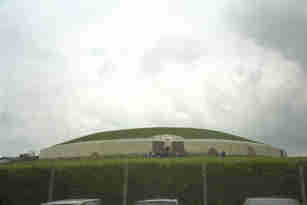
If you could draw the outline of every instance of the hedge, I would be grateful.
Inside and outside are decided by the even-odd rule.
[[[4,166],[0,166],[0,182],[1,186],[0,203],[8,205],[27,204],[35,205],[47,201],[48,195],[48,189],[51,167],[55,167],[54,200],[76,197],[96,197],[101,198],[104,204],[121,204],[122,200],[124,168],[127,162],[129,170],[128,185],[128,205],[132,205],[134,201],[151,198],[177,198],[182,205],[202,205],[202,174],[201,167],[202,163],[207,163],[208,193],[208,199],[209,205],[241,205],[246,197],[261,196],[278,196],[295,198],[301,200],[297,165],[302,159],[256,158],[230,158],[224,159],[212,157],[204,158],[199,158],[165,159],[111,159],[105,160],[61,160],[55,161],[39,160],[34,162],[9,164]],[[306,165],[305,158],[302,163]],[[304,174],[307,178],[307,170]]]

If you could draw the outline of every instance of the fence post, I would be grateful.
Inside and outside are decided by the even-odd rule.
[[[207,168],[206,164],[203,164],[202,167],[203,185],[203,205],[207,205]]]
[[[49,185],[48,198],[48,202],[52,201],[53,199],[53,188],[54,184],[55,172],[55,168],[53,167],[52,166],[51,171]]]
[[[302,201],[302,205],[307,205],[306,200],[306,191],[305,186],[304,173],[304,169],[303,165],[300,165],[299,168],[299,173],[300,179],[301,189]]]
[[[124,174],[123,189],[123,205],[127,205],[127,200],[128,184],[128,164],[129,163],[125,164],[124,169]]]

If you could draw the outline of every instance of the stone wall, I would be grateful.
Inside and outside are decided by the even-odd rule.
[[[41,150],[40,158],[70,158],[81,157],[100,156],[122,154],[143,154],[147,153],[152,152],[152,144],[155,139],[153,138],[143,138],[145,139],[117,140],[89,141],[87,142],[76,143],[57,145]],[[211,147],[215,149],[220,153],[223,151],[226,152],[226,155],[248,155],[251,151],[257,155],[262,156],[281,156],[280,149],[272,147],[273,146],[263,144],[239,141],[224,140],[204,139],[192,139],[190,140],[184,140],[184,146],[185,152],[190,153],[202,153],[207,154]]]
[[[250,147],[255,151],[256,155],[263,156],[280,156],[280,149],[275,148],[269,145],[254,143],[247,142],[219,140],[188,140],[186,141],[185,142],[185,148],[186,152],[193,153],[208,153],[208,152],[211,147],[216,149],[219,153],[224,152],[222,151],[226,152],[226,155],[248,155],[249,146]]]
[[[40,158],[65,158],[84,157],[88,157],[94,155],[104,156],[104,155],[127,154],[141,154],[150,152],[152,148],[152,141],[123,141],[123,142],[116,140],[106,140],[104,141],[100,141],[81,143],[75,143],[59,145],[54,146],[41,150]]]

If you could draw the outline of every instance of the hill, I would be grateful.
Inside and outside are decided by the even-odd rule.
[[[103,140],[120,139],[143,138],[149,138],[156,135],[161,135],[165,134],[176,135],[181,136],[188,139],[217,139],[230,140],[243,141],[259,143],[259,142],[254,141],[238,136],[222,132],[212,130],[204,129],[189,128],[169,127],[154,127],[150,128],[145,128],[127,129],[112,131],[102,132],[93,134],[79,138],[68,141],[63,143],[64,144],[79,142],[90,141]]]

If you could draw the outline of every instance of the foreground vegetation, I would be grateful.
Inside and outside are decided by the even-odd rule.
[[[209,205],[241,205],[246,197],[257,196],[280,196],[300,199],[300,190],[297,166],[301,164],[307,166],[307,158],[281,158],[259,157],[254,158],[238,157],[217,158],[213,157],[189,157],[187,158],[147,159],[140,158],[126,159],[109,159],[53,160],[40,160],[29,162],[19,162],[0,166],[0,173],[1,189],[0,198],[3,204],[38,204],[47,200],[51,168],[55,167],[54,199],[60,199],[74,197],[97,197],[102,198],[104,204],[122,204],[124,167],[128,164],[128,205],[131,205],[134,201],[147,198],[164,197],[178,198],[181,204],[188,205],[202,205],[202,173],[201,164],[207,163],[207,169]],[[307,178],[307,170],[304,174]]]

